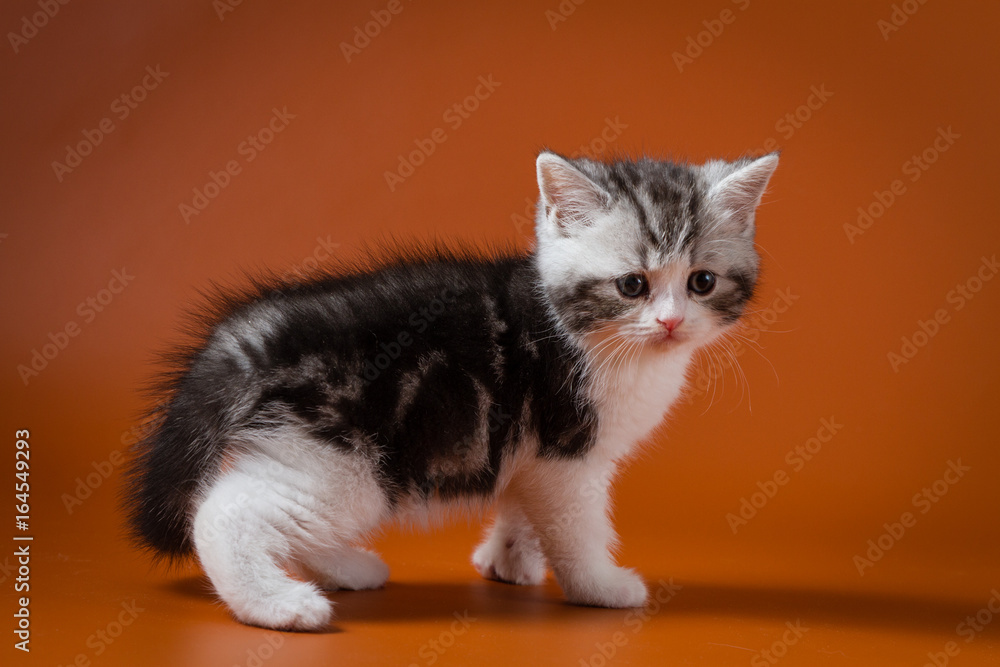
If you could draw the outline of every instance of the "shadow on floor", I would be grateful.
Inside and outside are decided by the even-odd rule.
[[[543,586],[523,587],[481,580],[446,582],[389,582],[384,589],[373,591],[338,591],[327,594],[337,605],[337,623],[363,622],[446,621],[464,613],[497,620],[523,618],[531,623],[541,620],[574,623],[620,623],[630,614],[646,620],[704,616],[753,618],[780,623],[804,618],[809,624],[898,631],[952,633],[958,623],[982,610],[987,600],[961,600],[909,594],[745,586],[693,581],[673,580],[681,587],[667,603],[658,602],[669,597],[659,578],[648,578],[651,596],[645,611],[585,608],[566,604],[551,577]],[[203,599],[207,604],[217,602],[206,579],[199,576],[186,576],[163,585],[168,592],[185,597]],[[1000,634],[1000,622],[986,624],[982,635],[993,636]]]

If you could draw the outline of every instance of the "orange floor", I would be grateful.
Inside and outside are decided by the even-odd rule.
[[[0,56],[2,148],[0,164],[0,419],[4,438],[0,587],[3,592],[1,665],[189,666],[562,664],[773,665],[987,665],[1000,663],[1000,525],[998,521],[1000,330],[997,89],[1000,67],[995,4],[969,1],[804,3],[714,0],[680,3],[546,2],[438,3],[385,0],[327,3],[185,0],[157,3],[16,0],[0,9],[8,51]],[[430,534],[388,532],[374,541],[393,570],[383,591],[333,594],[339,615],[327,634],[282,634],[241,626],[213,599],[197,569],[159,570],[126,544],[117,503],[123,452],[132,439],[152,354],[173,338],[184,309],[210,281],[237,281],[243,268],[305,274],[323,260],[352,259],[377,238],[453,238],[478,246],[530,243],[535,154],[543,145],[570,154],[650,153],[694,160],[781,148],[781,161],[758,217],[765,280],[744,340],[733,348],[740,367],[699,365],[690,399],[620,480],[615,498],[622,562],[644,573],[653,596],[646,610],[616,611],[569,607],[554,584],[525,589],[479,580],[468,561],[479,527],[461,521]],[[15,499],[17,430],[28,429],[30,497]],[[28,653],[15,648],[20,623],[27,625]],[[27,546],[31,558],[21,573],[16,551]]]

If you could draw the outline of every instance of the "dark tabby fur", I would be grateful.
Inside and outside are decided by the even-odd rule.
[[[537,296],[537,275],[529,257],[508,255],[483,259],[438,252],[391,263],[375,271],[326,278],[304,284],[262,284],[244,298],[222,298],[203,346],[188,348],[180,359],[181,371],[168,381],[165,392],[172,397],[157,428],[140,445],[131,472],[131,519],[140,539],[163,555],[184,556],[192,551],[187,526],[191,498],[203,484],[206,472],[217,470],[225,452],[221,444],[242,430],[266,429],[287,418],[308,424],[311,432],[332,446],[359,452],[375,460],[390,498],[415,489],[424,495],[488,494],[494,486],[503,449],[517,442],[523,428],[539,434],[545,456],[577,456],[591,444],[593,416],[590,406],[578,397],[580,351],[554,335],[555,323]],[[477,385],[487,391],[491,424],[487,448],[475,467],[447,477],[436,471],[447,457],[467,455],[479,420]],[[256,326],[263,319],[276,323],[272,328]],[[406,390],[416,380],[419,390]]]

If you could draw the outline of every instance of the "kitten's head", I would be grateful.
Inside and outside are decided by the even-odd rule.
[[[637,343],[665,350],[697,347],[709,343],[738,319],[753,295],[760,261],[754,245],[756,207],[779,160],[776,154],[733,161],[713,161],[697,166],[645,159],[604,163],[582,158],[569,160],[551,152],[542,152],[536,160],[540,197],[536,218],[537,262],[545,294],[561,327],[572,336],[591,345],[612,337],[623,343]]]

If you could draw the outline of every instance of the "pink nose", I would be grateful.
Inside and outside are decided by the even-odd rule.
[[[666,329],[668,333],[672,333],[676,329],[683,323],[684,319],[682,316],[678,318],[660,319],[656,320]]]

